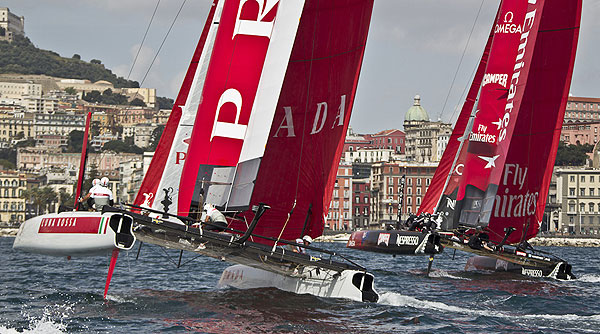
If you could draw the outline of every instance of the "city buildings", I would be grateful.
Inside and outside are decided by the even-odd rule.
[[[600,170],[594,169],[572,168],[558,168],[555,170],[556,178],[556,201],[552,196],[548,199],[550,204],[557,204],[550,206],[549,215],[549,231],[567,234],[572,234],[597,235],[600,231]]]
[[[567,103],[563,125],[561,132],[561,141],[570,144],[589,144],[594,145],[598,142],[600,134],[600,98],[576,97],[570,96]]]
[[[420,100],[420,95],[415,95],[413,106],[409,108],[405,116],[404,124],[406,148],[406,160],[418,162],[436,162],[440,161],[444,150],[448,142],[452,129],[452,125],[438,121],[434,122],[429,119],[429,115],[421,105]]]
[[[0,171],[0,222],[7,223],[19,223],[25,221],[26,207],[26,202],[24,198],[22,198],[24,192],[27,188],[27,179],[25,174],[14,171]]]

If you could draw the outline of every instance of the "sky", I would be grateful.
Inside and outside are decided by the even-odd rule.
[[[370,133],[393,128],[401,129],[405,113],[413,103],[413,96],[420,94],[421,102],[432,120],[454,121],[481,55],[500,0],[375,0],[367,46],[350,124],[356,133]],[[116,74],[127,78],[147,27],[159,0],[2,0],[0,5],[25,18],[25,33],[37,47],[54,51],[66,58],[78,53],[85,60],[98,59]],[[206,18],[211,0],[162,0],[129,79],[141,82],[182,4],[183,8],[142,86],[157,89],[157,95],[174,98],[177,94]],[[600,0],[584,0],[580,36],[571,90],[573,96],[600,97],[600,16]]]

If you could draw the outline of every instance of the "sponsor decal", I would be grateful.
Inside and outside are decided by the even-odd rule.
[[[520,251],[516,251],[516,252],[515,254],[519,256],[524,256],[525,258],[526,254],[526,253]]]
[[[389,246],[390,234],[391,233],[380,233],[378,237],[378,240],[377,245],[386,244],[384,245]]]
[[[38,229],[38,233],[74,233],[97,234],[101,234],[106,233],[106,226],[108,222],[108,218],[104,217],[56,217],[52,218],[43,218]]]
[[[408,245],[413,245],[415,246],[419,244],[419,237],[417,236],[407,236],[397,235],[396,244],[397,246]]]
[[[310,261],[313,262],[317,262],[321,260],[321,258],[313,256],[310,256]]]
[[[496,135],[488,134],[487,131],[487,126],[483,125],[484,124],[479,124],[477,130],[477,132],[473,132],[469,134],[469,141],[488,143],[492,144],[496,143]]]
[[[543,273],[542,270],[536,269],[530,269],[522,268],[522,274],[527,276],[534,277],[543,277]]]
[[[523,188],[526,183],[528,174],[528,167],[522,167],[518,164],[505,164],[504,169],[504,173],[500,182],[504,186],[504,193],[499,192],[495,197],[495,205],[493,213],[494,217],[525,217],[535,214],[537,202],[539,197],[539,192],[529,192],[529,190],[523,193]]]
[[[498,34],[502,33],[509,34],[513,34],[522,33],[523,29],[522,25],[520,25],[513,23],[514,13],[510,11],[505,14],[503,22],[496,24],[494,28],[494,33]]]
[[[525,66],[525,57],[527,44],[530,31],[534,24],[537,10],[533,9],[527,12],[524,19],[523,26],[519,26],[519,30],[514,33],[521,33],[520,41],[513,71],[510,81],[510,85],[508,91],[508,96],[506,102],[505,111],[502,118],[502,122],[499,127],[500,131],[498,137],[498,142],[502,142],[507,137],[507,129],[510,123],[511,117],[511,113],[514,107],[514,100],[518,88],[522,89],[524,85],[518,85],[521,71]],[[528,0],[528,4],[536,4],[536,0]],[[508,18],[508,12],[505,16],[505,20]]]
[[[497,84],[505,88],[507,87],[508,74],[502,73],[486,73],[484,76],[482,83],[482,87],[483,87],[488,84]]]
[[[312,126],[310,130],[310,135],[314,135],[321,132],[325,127],[329,113],[334,114],[329,110],[328,106],[333,104],[335,108],[335,102],[322,101],[316,104],[311,111],[314,110],[314,117],[312,122]],[[292,111],[292,107],[286,106],[284,108],[284,116],[273,137],[296,137],[296,133],[294,125],[294,119]],[[327,129],[335,129],[336,127],[343,126],[345,117],[346,101],[346,95],[342,95],[339,99],[339,105],[332,121],[331,126],[327,125]],[[304,118],[304,112],[298,116]]]

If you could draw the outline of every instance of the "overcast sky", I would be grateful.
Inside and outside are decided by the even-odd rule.
[[[406,110],[412,105],[415,93],[421,95],[423,105],[432,120],[454,121],[456,108],[462,103],[465,91],[481,54],[500,0],[376,0],[351,125],[357,133],[367,133],[392,128],[401,128]],[[126,77],[158,0],[2,0],[0,5],[25,18],[26,34],[36,46],[57,52],[66,58],[79,53],[84,60],[99,59],[118,75]],[[143,87],[157,88],[157,95],[175,98],[203,26],[211,0],[185,0],[184,7],[147,78],[143,83]],[[575,96],[600,97],[600,0],[584,0],[580,37],[571,92]],[[141,82],[183,0],[162,0],[144,46],[130,78]],[[452,90],[451,83],[468,40],[468,46]],[[469,41],[469,35],[474,23],[475,28]]]

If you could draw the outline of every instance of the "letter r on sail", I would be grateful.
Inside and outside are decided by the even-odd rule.
[[[219,137],[223,137],[243,140],[248,125],[238,124],[238,123],[242,106],[242,96],[238,90],[232,88],[225,91],[221,96],[219,100],[216,113],[213,127],[210,139],[212,141],[215,136]],[[235,123],[223,122],[219,122],[218,120],[221,108],[226,103],[233,103],[236,107],[236,114]]]

